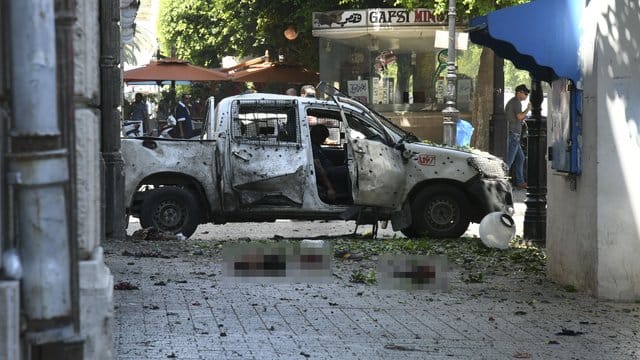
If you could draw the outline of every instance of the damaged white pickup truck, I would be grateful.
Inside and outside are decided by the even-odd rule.
[[[279,219],[330,219],[355,220],[360,225],[391,221],[393,228],[410,237],[453,238],[461,236],[472,222],[479,222],[486,214],[496,211],[512,212],[513,203],[506,165],[501,159],[486,153],[425,144],[412,134],[401,129],[373,110],[321,83],[318,91],[327,95],[327,100],[261,93],[242,95],[226,98],[214,107],[213,99],[209,99],[202,134],[196,139],[122,138],[122,150],[125,166],[125,201],[128,216],[139,217],[142,228],[153,227],[163,231],[191,236],[200,223],[267,222]],[[310,130],[322,124],[330,131],[322,151],[333,163],[346,169],[344,178],[331,181],[344,181],[342,188],[351,190],[328,197],[316,175]]]

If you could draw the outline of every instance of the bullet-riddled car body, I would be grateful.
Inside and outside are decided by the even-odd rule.
[[[426,236],[436,238],[460,237],[471,222],[479,222],[486,214],[496,211],[512,212],[513,202],[506,166],[501,159],[483,152],[426,144],[360,103],[343,96],[333,96],[328,100],[272,94],[255,93],[226,98],[214,107],[213,98],[208,103],[202,135],[196,139],[122,138],[122,152],[125,164],[125,198],[128,215],[139,217],[142,226],[190,236],[201,223],[272,221],[279,219],[332,219],[355,220],[362,225],[390,220],[394,228],[411,237]],[[333,178],[345,191],[330,197],[317,177],[310,133],[312,127],[324,125],[331,134],[321,150],[336,166],[346,168],[343,178]]]

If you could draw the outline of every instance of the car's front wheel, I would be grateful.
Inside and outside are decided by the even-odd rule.
[[[192,236],[199,224],[199,209],[197,201],[192,193],[184,189],[172,186],[167,186],[151,190],[146,195],[141,207],[140,218],[140,223],[143,228],[153,227],[159,230],[175,234],[181,233],[186,237]]]
[[[407,228],[402,230],[403,234],[411,238],[426,236],[433,238],[458,238],[466,231],[469,225],[470,221],[466,210],[467,206],[467,202],[461,191],[452,186],[443,184],[437,184],[426,188],[420,191],[414,198],[411,203],[412,219],[412,224]]]

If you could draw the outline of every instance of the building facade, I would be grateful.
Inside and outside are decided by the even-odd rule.
[[[574,286],[601,298],[628,301],[640,299],[640,203],[640,191],[636,184],[640,175],[637,160],[640,154],[640,45],[634,35],[640,31],[640,13],[637,1],[627,0],[537,0],[523,5],[502,9],[470,21],[472,28],[471,40],[493,49],[498,54],[531,73],[533,80],[531,98],[540,100],[539,83],[543,80],[551,85],[546,132],[549,146],[542,168],[544,183],[528,193],[527,205],[537,202],[535,197],[546,192],[546,241],[548,253],[548,275],[557,282]],[[528,29],[527,38],[512,30],[519,27]],[[525,235],[527,218],[525,213]]]
[[[101,242],[108,237],[124,236],[124,218],[115,221],[123,211],[112,211],[119,201],[113,197],[113,187],[123,177],[119,167],[119,107],[121,102],[120,37],[120,1],[31,1],[0,2],[0,146],[0,260],[0,359],[112,359],[113,278],[103,259]],[[137,3],[130,1],[124,5],[136,7]]]

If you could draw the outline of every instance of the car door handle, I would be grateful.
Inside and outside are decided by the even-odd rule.
[[[237,157],[247,162],[250,160],[250,156],[246,156],[237,151],[233,151],[232,154]]]

